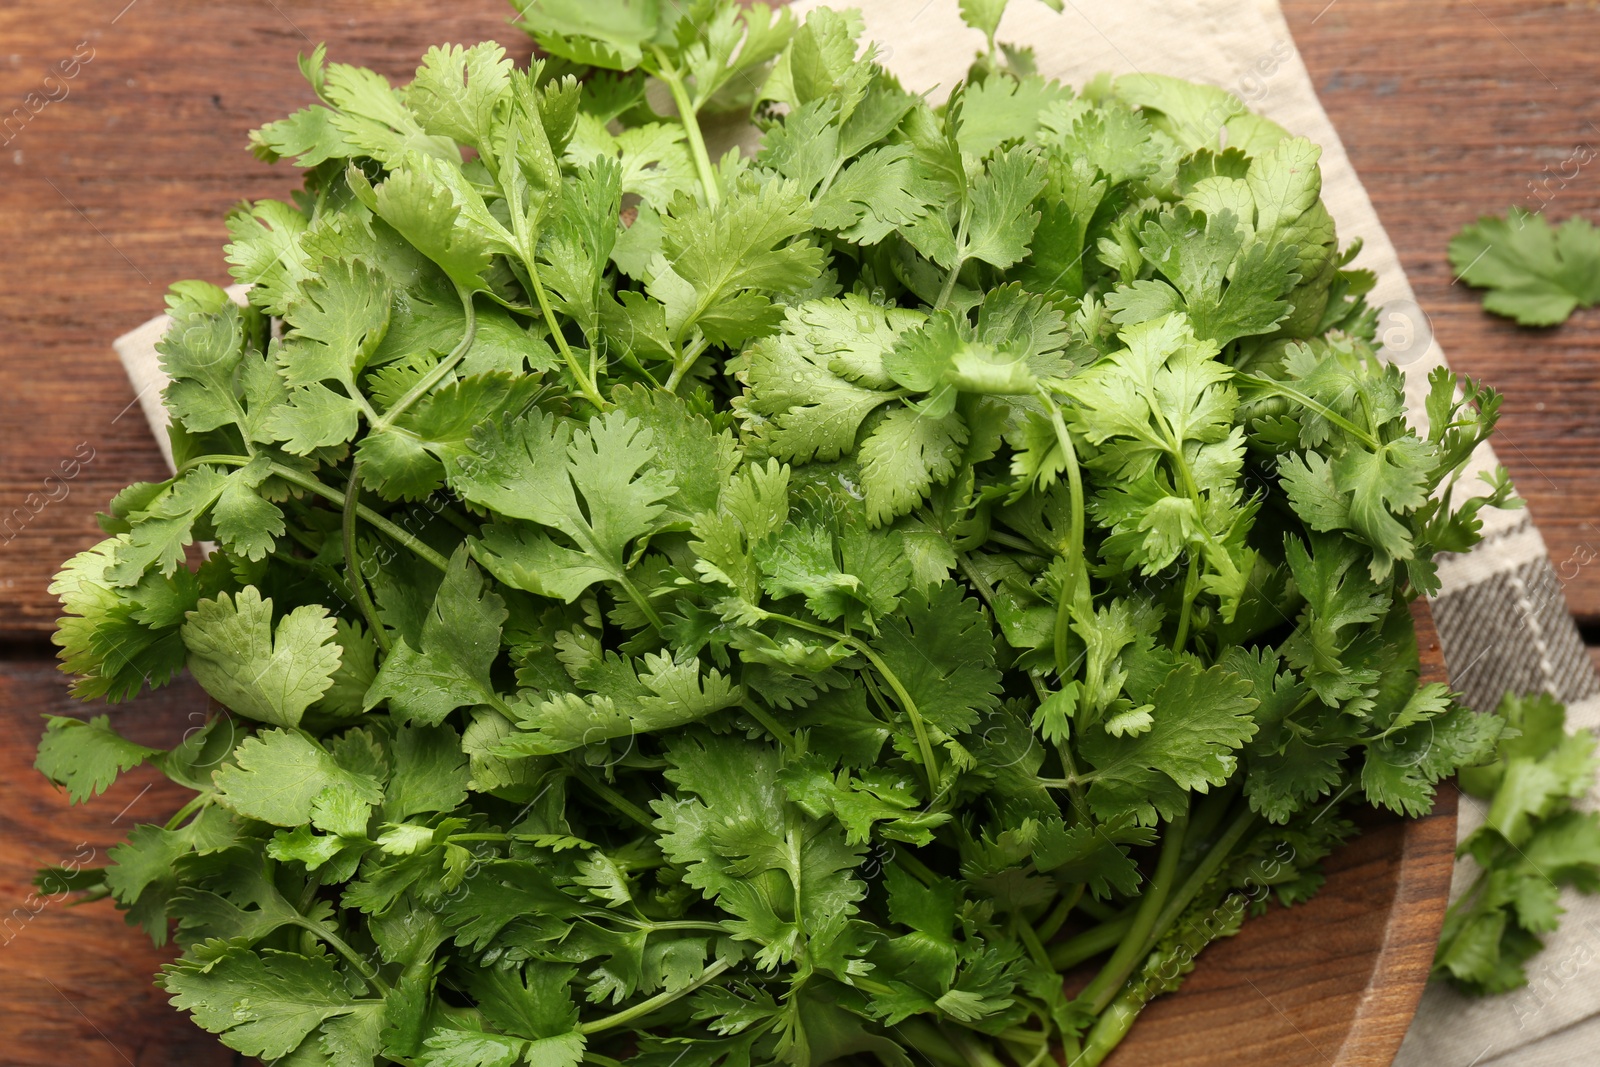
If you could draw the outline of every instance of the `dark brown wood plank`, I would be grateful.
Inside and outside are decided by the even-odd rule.
[[[1546,210],[1554,220],[1576,213],[1600,221],[1600,96],[1593,91],[1594,56],[1600,45],[1600,13],[1590,4],[1517,0],[1282,0],[1292,32],[1325,107],[1372,199],[1452,365],[1505,391],[1505,407],[1496,447],[1544,533],[1553,559],[1572,575],[1565,589],[1570,608],[1583,620],[1600,618],[1600,417],[1600,308],[1579,313],[1558,330],[1528,330],[1482,312],[1477,292],[1454,282],[1445,248],[1458,228],[1485,213],[1504,213],[1510,205]]]
[[[73,907],[62,893],[36,893],[31,882],[38,867],[49,865],[105,866],[108,850],[138,823],[162,822],[181,805],[186,793],[147,768],[125,775],[104,794],[77,808],[31,767],[45,713],[83,715],[87,710],[67,693],[66,680],[46,661],[0,662],[0,1005],[0,1063],[10,1067],[163,1067],[177,1063],[205,1067],[231,1063],[233,1055],[172,1009],[150,979],[171,954],[153,947],[144,933],[126,926],[107,902]],[[119,730],[140,743],[170,748],[190,724],[204,721],[205,695],[191,685],[181,685],[111,711]]]

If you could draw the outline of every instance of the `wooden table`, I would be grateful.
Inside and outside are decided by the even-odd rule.
[[[69,706],[47,642],[57,608],[45,589],[59,561],[98,539],[92,513],[126,482],[163,476],[161,461],[108,342],[159,310],[165,284],[183,277],[225,282],[223,212],[241,198],[283,197],[298,183],[290,167],[265,168],[244,151],[246,132],[309,101],[292,60],[323,40],[334,57],[405,79],[428,44],[498,37],[527,52],[496,0],[9,0],[0,10],[0,403],[0,1055],[0,1066],[73,1063],[74,1067],[225,1062],[141,980],[161,958],[107,909],[25,905],[32,869],[114,843],[131,821],[153,819],[172,798],[149,778],[134,776],[88,806],[75,810],[28,769],[40,712]],[[1507,393],[1499,448],[1545,532],[1579,622],[1600,625],[1600,416],[1593,403],[1600,370],[1600,311],[1582,313],[1560,331],[1526,332],[1481,314],[1473,294],[1453,284],[1444,246],[1462,222],[1516,204],[1600,218],[1600,162],[1574,167],[1600,144],[1600,101],[1590,86],[1600,17],[1590,5],[1519,0],[1285,0],[1296,42],[1454,365]],[[147,703],[137,718],[153,740],[182,728],[194,696],[179,689]]]

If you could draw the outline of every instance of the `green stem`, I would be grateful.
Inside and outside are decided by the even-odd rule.
[[[630,600],[640,611],[652,627],[658,634],[663,632],[665,628],[664,620],[660,616],[644,595],[625,574],[618,572],[616,580]]]
[[[947,1034],[948,1041],[961,1055],[969,1067],[1004,1067],[1000,1060],[981,1044],[970,1039],[964,1032],[955,1031]]]
[[[720,204],[720,190],[698,121],[696,110],[681,76],[668,60],[663,50],[658,46],[653,49],[658,65],[657,75],[667,86],[679,113],[708,207],[714,209]]]
[[[1376,450],[1381,444],[1373,434],[1292,387],[1271,379],[1240,373],[1240,379],[1278,396],[1302,404],[1329,421],[1355,436],[1370,448]]]
[[[919,1018],[913,1017],[903,1021],[893,1028],[893,1033],[905,1043],[941,1067],[967,1067],[965,1060],[952,1048],[949,1041],[936,1028]]]
[[[679,355],[674,361],[674,366],[666,382],[662,387],[669,392],[674,392],[692,367],[709,346],[709,342],[702,336],[692,343],[688,351]]]
[[[628,1024],[674,1002],[714,980],[730,968],[730,963],[724,959],[719,959],[704,970],[696,979],[680,989],[661,993],[622,1011],[582,1025],[578,1028],[581,1033],[588,1035]]]
[[[600,394],[596,383],[591,380],[586,369],[582,367],[570,347],[561,328],[555,319],[546,293],[530,255],[526,263],[529,279],[534,290],[534,294],[547,328],[563,358],[585,398],[599,410],[605,410],[608,406]]]
[[[293,922],[322,940],[347,960],[375,992],[385,997],[389,994],[390,988],[375,971],[370,970],[364,958],[359,955],[340,937],[325,927],[300,915]]]
[[[211,803],[215,797],[215,793],[211,791],[198,793],[180,808],[168,821],[165,825],[166,830],[171,831],[181,826],[186,819]]]
[[[959,274],[965,263],[964,259],[958,259],[948,273],[934,306],[935,310],[941,309],[945,307],[953,293]]]
[[[1184,585],[1182,604],[1178,627],[1173,646],[1175,652],[1182,653],[1186,644],[1191,623],[1193,605],[1200,588],[1199,573],[1199,559],[1197,553],[1191,556]]]
[[[357,548],[356,529],[357,525],[360,487],[360,459],[355,459],[352,463],[342,511],[341,532],[348,580],[354,594],[357,605],[381,651],[386,655],[391,647],[389,637],[381,622],[366,581],[361,572],[361,563]]]
[[[897,848],[894,853],[894,862],[906,871],[915,877],[926,886],[933,887],[943,880],[912,853],[909,848]]]
[[[1054,909],[1036,928],[1037,935],[1043,941],[1048,941],[1055,936],[1084,895],[1087,887],[1085,883],[1079,883],[1068,892],[1063,894]]]
[[[890,687],[911,722],[916,740],[923,758],[928,782],[930,802],[938,795],[938,770],[934,752],[925,724],[914,700],[899,679],[867,644],[852,637],[846,637],[845,642],[864,656]]]
[[[1030,541],[1024,538],[1009,534],[1000,530],[991,530],[988,536],[988,541],[1028,555],[1047,559],[1048,553]]]
[[[740,707],[770,733],[787,747],[793,749],[797,743],[793,734],[782,727],[771,714],[762,709],[747,697],[740,702]]]
[[[433,389],[464,357],[474,342],[477,324],[473,294],[464,286],[458,283],[456,287],[458,297],[462,303],[466,319],[466,324],[462,338],[453,350],[410,389],[397,400],[372,427],[373,432],[380,433],[386,430],[419,399]]]
[[[1162,932],[1171,927],[1179,918],[1184,910],[1218,871],[1244,837],[1256,825],[1257,815],[1246,806],[1229,824],[1217,841],[1210,846],[1201,862],[1163,907],[1154,928],[1147,935],[1144,951],[1149,952]]]
[[[1186,811],[1169,823],[1155,872],[1148,885],[1127,933],[1102,969],[1078,997],[1079,1002],[1087,1004],[1092,1013],[1098,1015],[1111,1003],[1146,952],[1145,943],[1156,925],[1173,887],[1186,835],[1188,816]]]
[[[355,510],[361,519],[411,551],[421,559],[441,571],[447,570],[449,560],[377,512],[358,504]],[[269,468],[273,475],[298,486],[343,508],[346,501],[346,495],[295,469],[274,463]],[[245,457],[207,454],[183,465],[182,472],[201,465],[244,466],[249,460]]]
[[[1067,1061],[1067,1067],[1098,1067],[1128,1033],[1144,1004],[1144,998],[1139,992],[1127,991],[1110,1004],[1100,1015],[1090,1032],[1081,1052]]]
[[[923,759],[929,787],[930,801],[937,795],[937,767],[931,742],[924,722],[915,702],[898,678],[870,646],[858,638],[822,627],[790,616],[768,612],[766,617],[831,639],[849,646],[865,658],[891,688],[910,721]]]
[[[1013,914],[1013,930],[1035,963],[1047,969],[1051,966],[1050,958],[1037,932],[1021,915]]]
[[[977,572],[973,566],[967,553],[961,552],[956,554],[959,568],[992,614],[994,610],[994,591],[989,585]]]
[[[935,310],[944,308],[952,295],[960,273],[966,264],[967,256],[958,253],[942,287],[934,306]],[[964,200],[961,206],[955,241],[955,249],[964,249],[967,245],[967,238],[970,215],[970,203]]]
[[[1073,667],[1068,661],[1069,623],[1081,591],[1087,592],[1087,587],[1082,584],[1082,572],[1086,562],[1084,556],[1085,522],[1085,498],[1081,471],[1071,437],[1057,403],[1042,386],[1038,394],[1045,404],[1059,447],[1062,451],[1069,490],[1070,513],[1067,552],[1068,572],[1058,593],[1058,604],[1054,643],[1054,652],[1058,675],[1064,681],[1071,672]]]
[[[1051,946],[1049,954],[1052,965],[1058,970],[1064,971],[1113,948],[1125,937],[1132,924],[1134,916],[1129,914],[1097,925],[1067,940]]]
[[[617,811],[646,829],[655,830],[653,821],[647,812],[630,801],[612,787],[597,778],[586,768],[576,764],[569,764],[570,774],[579,782]]]
[[[450,843],[473,842],[483,842],[506,843],[516,839],[510,835],[502,833],[479,832],[481,833],[466,833],[450,834],[447,839]]]

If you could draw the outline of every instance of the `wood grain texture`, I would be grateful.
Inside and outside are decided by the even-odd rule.
[[[243,0],[9,0],[0,16],[0,316],[0,637],[41,643],[57,612],[45,588],[59,561],[97,539],[92,512],[127,481],[161,476],[161,463],[108,341],[159,310],[164,285],[183,276],[225,282],[222,213],[240,198],[282,197],[298,184],[292,168],[261,166],[243,149],[246,131],[310,100],[293,71],[294,54],[327,39],[335,59],[372,66],[401,80],[431,42],[496,37],[526,51],[495,2]],[[1600,548],[1600,421],[1594,400],[1600,377],[1600,311],[1581,315],[1561,331],[1527,332],[1483,316],[1473,294],[1453,285],[1443,249],[1457,226],[1481,213],[1551,198],[1551,212],[1600,214],[1600,163],[1565,177],[1575,147],[1600,144],[1600,101],[1582,88],[1600,25],[1591,5],[1516,0],[1284,0],[1296,41],[1454,364],[1503,388],[1508,396],[1501,449],[1561,562]],[[1433,947],[1454,838],[1453,792],[1430,819],[1379,825],[1329,861],[1329,887],[1310,905],[1252,920],[1240,937],[1210,949],[1182,994],[1153,1005],[1116,1067],[1240,1064],[1387,1064],[1410,1016]],[[169,1009],[147,979],[164,958],[104,906],[77,910],[54,904],[1,928],[0,998],[0,1065],[221,1064],[230,1058]],[[89,806],[73,810],[28,768],[41,711],[67,709],[63,686],[43,659],[0,663],[0,915],[25,904],[32,869],[73,855],[82,842],[102,854],[133,819],[158,817],[176,798],[135,775]],[[144,729],[180,729],[200,697],[178,689],[124,715]],[[1579,615],[1600,620],[1600,568],[1581,565],[1566,588]],[[94,54],[70,81],[45,82],[52,64],[86,52]],[[67,96],[6,127],[31,94],[57,95]]]
[[[1326,861],[1327,883],[1314,899],[1291,910],[1274,906],[1266,915],[1247,920],[1238,936],[1207,948],[1179,992],[1151,1003],[1122,1047],[1106,1061],[1106,1067],[1217,1067],[1221,1064],[1296,1067],[1388,1067],[1416,1009],[1438,939],[1454,858],[1457,794],[1453,784],[1445,784],[1432,814],[1419,820],[1364,818],[1362,833]],[[1425,681],[1445,681],[1443,660],[1431,619],[1420,605],[1415,611]]]
[[[77,808],[31,767],[45,713],[83,715],[86,709],[68,694],[65,680],[48,662],[0,662],[0,1006],[0,1064],[10,1067],[165,1067],[176,1064],[211,1067],[231,1063],[234,1056],[172,1009],[150,978],[169,957],[105,903],[72,907],[61,894],[35,893],[31,882],[38,867],[75,861],[85,868],[107,864],[106,852],[139,823],[162,822],[183,802],[185,792],[148,768],[124,776],[106,793]],[[110,712],[119,730],[140,743],[170,748],[206,706],[204,694],[192,685],[180,685]]]
[[[1600,403],[1600,308],[1578,313],[1560,329],[1528,330],[1482,312],[1479,292],[1455,283],[1445,249],[1458,228],[1484,214],[1503,214],[1511,204],[1546,212],[1557,221],[1575,213],[1600,222],[1600,96],[1593,91],[1594,56],[1600,49],[1600,11],[1593,3],[1480,0],[1282,0],[1291,29],[1322,100],[1393,243],[1451,365],[1504,391],[1505,403],[1495,446],[1545,535],[1572,610],[1586,625],[1600,622]]]

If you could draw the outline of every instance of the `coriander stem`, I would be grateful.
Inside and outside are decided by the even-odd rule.
[[[191,815],[210,804],[216,795],[212,790],[198,793],[187,802],[169,819],[164,828],[169,831],[177,829]]]
[[[441,571],[447,570],[448,564],[446,558],[377,512],[358,504],[355,510],[361,519],[411,551],[421,559]],[[298,486],[343,508],[347,496],[305,473],[274,462],[269,469],[273,475]],[[210,464],[242,467],[249,461],[245,456],[206,455],[184,464],[183,470]]]
[[[1086,1004],[1092,1013],[1098,1015],[1110,1004],[1146,952],[1145,943],[1156,925],[1173,887],[1186,835],[1188,815],[1187,809],[1169,823],[1155,871],[1125,936],[1101,971],[1079,995],[1078,1002]]]
[[[1163,908],[1155,926],[1146,938],[1145,951],[1150,951],[1161,932],[1177,921],[1185,908],[1213,877],[1247,833],[1256,825],[1257,815],[1246,805],[1207,852],[1204,858]]]
[[[1200,588],[1198,553],[1193,553],[1187,570],[1182,597],[1182,604],[1177,631],[1173,646],[1175,652],[1182,653],[1187,642],[1191,621],[1193,605]]]
[[[1042,385],[1038,394],[1046,407],[1058,444],[1062,452],[1069,490],[1070,512],[1067,552],[1068,574],[1064,577],[1058,595],[1057,617],[1054,638],[1054,652],[1058,675],[1064,682],[1073,668],[1067,656],[1070,618],[1082,590],[1085,594],[1088,588],[1082,584],[1082,571],[1084,566],[1085,514],[1085,498],[1081,472],[1070,433],[1065,425],[1059,405]]]
[[[896,849],[893,861],[928,887],[933,887],[940,883],[941,879],[920,860],[915,857],[908,848],[903,850]]]
[[[374,970],[370,970],[365,960],[335,933],[320,924],[297,914],[294,923],[322,940],[347,960],[375,992],[386,997],[391,989]]]
[[[1071,938],[1051,946],[1049,953],[1051,963],[1056,969],[1064,971],[1116,946],[1126,935],[1132,924],[1134,916],[1130,913],[1097,925]]]
[[[1098,1067],[1127,1034],[1145,1003],[1144,997],[1138,993],[1129,991],[1123,993],[1103,1011],[1090,1032],[1082,1051],[1066,1063],[1068,1067]]]
[[[936,762],[931,742],[924,722],[915,702],[898,678],[867,643],[853,636],[828,629],[790,616],[767,612],[766,617],[834,640],[847,645],[863,656],[891,688],[911,723],[924,762],[931,802],[938,795]]]
[[[770,733],[787,747],[793,749],[797,743],[793,734],[782,727],[771,714],[761,708],[747,697],[740,702],[740,707]]]
[[[463,359],[475,340],[477,322],[473,294],[464,286],[457,282],[456,288],[458,296],[462,303],[466,319],[466,324],[462,338],[451,352],[395,402],[372,427],[373,432],[380,433],[386,430],[419,399],[430,391]]]
[[[1048,954],[1037,932],[1019,913],[1013,913],[1013,931],[1035,963],[1044,968],[1050,968],[1051,964]]]
[[[846,637],[845,642],[862,654],[891,688],[911,722],[916,740],[925,763],[925,772],[928,780],[930,804],[938,795],[936,758],[924,722],[915,702],[898,678],[867,644],[852,637]]]
[[[665,629],[665,623],[646,597],[625,574],[619,571],[615,579],[623,589],[626,595],[645,617],[648,622],[657,633],[663,633]]]
[[[963,1031],[957,1031],[948,1034],[948,1040],[970,1067],[1003,1067],[1003,1063],[986,1048],[970,1040]]]
[[[1376,450],[1381,444],[1371,433],[1294,388],[1276,380],[1240,373],[1241,379],[1270,393],[1302,404],[1329,421],[1350,433],[1370,448]]]
[[[699,358],[709,346],[709,342],[702,336],[691,344],[689,351],[674,359],[674,364],[666,383],[661,387],[670,392],[674,392]]]
[[[994,590],[982,578],[973,566],[967,553],[959,551],[956,555],[959,568],[992,614],[994,613]]]
[[[894,1035],[930,1060],[941,1067],[967,1067],[965,1060],[954,1051],[946,1037],[931,1025],[920,1018],[913,1016],[903,1021],[893,1028]]]
[[[1079,883],[1069,891],[1063,894],[1055,907],[1035,929],[1038,936],[1042,941],[1048,941],[1054,937],[1086,892],[1087,887],[1085,883]]]
[[[578,1032],[588,1035],[630,1023],[674,1002],[712,981],[729,969],[730,965],[726,959],[719,959],[704,970],[700,975],[683,988],[658,994],[627,1009],[580,1026]]]
[[[645,828],[654,831],[655,827],[653,821],[645,811],[626,798],[614,788],[598,779],[584,767],[575,763],[569,763],[569,770],[572,777],[610,805],[614,809]]]
[[[352,461],[342,512],[341,532],[348,580],[358,607],[382,653],[387,654],[391,647],[388,635],[381,623],[379,616],[361,569],[361,563],[357,548],[356,528],[357,524],[360,488],[360,461],[358,457]]]
[[[944,308],[953,294],[958,277],[965,264],[965,259],[959,257],[948,273],[934,305],[935,311]]]
[[[531,251],[525,263],[535,297],[546,325],[568,368],[586,399],[598,409],[603,411],[608,406],[600,394],[596,383],[591,380],[586,370],[579,364],[554,316],[547,295],[531,257]]]
[[[720,191],[699,124],[695,108],[680,74],[671,64],[660,46],[653,48],[659,68],[656,74],[667,86],[677,107],[708,207],[714,209],[720,204]]]

